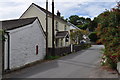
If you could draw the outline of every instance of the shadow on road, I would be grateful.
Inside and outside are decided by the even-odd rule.
[[[54,68],[58,67],[58,62],[56,61],[49,61],[51,62],[47,62],[39,64],[36,65],[28,68],[22,69],[21,71],[17,71],[10,74],[5,75],[4,77],[7,78],[23,78],[28,77],[32,75],[38,74],[38,73],[47,71]],[[53,64],[50,66],[48,65]],[[32,73],[32,74],[31,75],[31,73]]]

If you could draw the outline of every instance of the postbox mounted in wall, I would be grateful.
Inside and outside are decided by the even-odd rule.
[[[38,55],[38,45],[36,45],[36,55]]]

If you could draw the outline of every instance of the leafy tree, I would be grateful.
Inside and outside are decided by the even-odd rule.
[[[90,23],[91,21],[91,19],[90,18],[86,18],[86,23]]]
[[[86,23],[90,23],[91,21],[91,19],[89,18],[80,17],[77,15],[71,15],[68,19],[68,21],[75,25],[82,25]]]
[[[75,25],[78,25],[78,22],[77,21],[79,20],[79,16],[75,15],[71,15],[73,16],[70,16],[68,21]]]
[[[88,27],[89,29],[90,23],[87,23],[85,24],[81,27],[81,29],[86,30]]]
[[[97,27],[97,22],[95,22],[94,20],[90,22],[88,26],[89,31],[94,32]]]
[[[73,44],[77,44],[81,41],[79,40],[83,40],[83,35],[89,34],[88,33],[88,32],[84,30],[81,30],[73,29],[70,34],[71,40]]]
[[[86,21],[84,17],[79,17],[79,19],[77,21],[78,24],[76,25],[82,25],[86,23]]]
[[[73,15],[69,17],[68,20],[70,22],[75,25],[79,28],[84,30],[89,29],[89,31],[93,32],[97,26],[97,22],[95,18],[93,21],[89,18],[80,17],[77,15]]]
[[[95,42],[98,40],[98,37],[96,32],[92,32],[88,37],[89,37],[90,41]]]

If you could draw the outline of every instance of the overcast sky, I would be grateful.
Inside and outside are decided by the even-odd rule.
[[[78,15],[80,16],[92,18],[92,19],[104,11],[106,10],[104,9],[109,9],[113,8],[116,4],[117,1],[120,1],[118,0],[55,0],[55,14],[58,9],[61,13],[61,15],[65,17],[66,18],[67,18],[72,15]],[[22,14],[31,4],[31,3],[35,3],[40,6],[44,8],[45,8],[45,2],[46,0],[8,0],[10,1],[6,0],[0,0],[0,20],[4,20],[13,19],[19,18]],[[49,11],[53,10],[52,9],[52,7],[51,0],[48,0],[49,2]]]

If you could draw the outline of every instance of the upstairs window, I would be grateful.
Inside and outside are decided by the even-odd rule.
[[[67,26],[65,24],[64,30],[67,31]]]
[[[58,22],[56,20],[56,31],[58,31]]]

